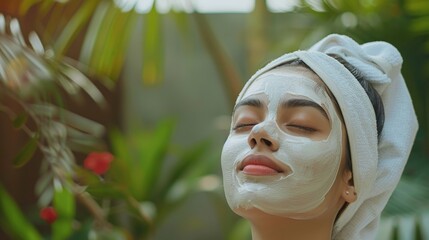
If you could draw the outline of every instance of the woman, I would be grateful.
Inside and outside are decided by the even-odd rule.
[[[260,70],[247,82],[237,100],[232,119],[231,131],[222,151],[222,167],[226,199],[234,212],[250,221],[253,239],[374,239],[380,214],[398,181],[408,158],[417,129],[417,121],[409,94],[400,72],[402,58],[394,47],[384,42],[374,42],[360,45],[348,37],[334,34],[322,39],[307,51],[299,51],[283,55]]]

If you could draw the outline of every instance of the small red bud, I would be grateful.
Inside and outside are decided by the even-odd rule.
[[[57,218],[57,214],[54,208],[52,207],[44,207],[46,208],[42,208],[40,212],[40,218],[44,220],[46,222],[50,224],[52,224]]]
[[[113,159],[113,155],[107,152],[93,152],[88,155],[84,161],[84,167],[90,170],[99,175],[103,174],[110,168],[110,164]]]

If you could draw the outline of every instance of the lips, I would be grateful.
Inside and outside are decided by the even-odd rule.
[[[245,158],[239,166],[238,170],[243,172],[244,174],[258,176],[265,176],[272,175],[283,174],[287,172],[290,172],[290,169],[284,168],[281,167],[281,166],[271,159],[263,155],[249,155],[249,156]]]

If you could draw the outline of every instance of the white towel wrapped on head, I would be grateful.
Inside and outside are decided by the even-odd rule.
[[[409,93],[401,73],[402,57],[395,47],[385,42],[372,42],[360,45],[347,36],[333,34],[326,37],[314,45],[308,51],[298,51],[284,55],[271,62],[252,76],[243,89],[242,93],[246,92],[246,88],[260,75],[277,66],[300,58],[323,80],[337,100],[345,122],[349,141],[352,161],[354,183],[357,195],[357,200],[349,205],[335,222],[333,235],[333,239],[374,239],[376,234],[380,215],[400,178],[410,153],[418,127],[417,120]],[[373,86],[380,95],[384,106],[385,118],[383,129],[378,139],[375,113],[367,94],[352,74],[340,63],[329,55],[332,54],[338,55],[359,70],[367,81]],[[237,100],[242,99],[240,95]]]

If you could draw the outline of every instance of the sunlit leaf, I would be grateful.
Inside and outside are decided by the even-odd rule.
[[[17,19],[11,19],[9,26],[11,33],[14,38],[15,39],[19,42],[21,46],[25,46],[26,48],[26,43],[24,39],[23,34],[22,34],[19,22]]]
[[[64,218],[71,219],[74,217],[75,213],[75,200],[73,195],[72,192],[65,187],[62,187],[58,189],[55,189],[54,196],[54,206],[60,218]]]
[[[56,36],[61,29],[64,25],[64,18],[68,16],[65,13],[65,8],[70,8],[69,4],[60,4],[55,0],[44,0],[40,5],[39,11],[37,11],[38,17],[39,18],[43,18],[49,15],[49,19],[44,27],[44,35],[47,36]],[[77,1],[71,1],[74,2],[79,2]],[[67,19],[70,18],[69,16]]]
[[[80,167],[75,169],[75,173],[76,177],[77,180],[80,185],[95,185],[99,184],[101,180],[100,177],[93,173],[92,171],[82,168],[81,169]]]
[[[45,50],[41,41],[37,34],[34,32],[30,32],[29,35],[28,39],[30,43],[32,48],[35,52],[35,53],[39,55],[43,55],[45,52]]]
[[[424,0],[415,0],[411,1],[405,1],[404,4],[406,10],[416,15],[427,15],[427,14],[429,11],[429,2]]]
[[[35,188],[35,192],[37,195],[41,195],[43,191],[44,191],[49,187],[51,187],[53,179],[53,176],[51,172],[49,172],[44,174],[39,178],[39,179],[36,184]]]
[[[163,61],[163,48],[162,25],[162,20],[159,14],[154,6],[151,11],[145,16],[145,21],[143,39],[143,56],[142,77],[143,83],[148,85],[152,85],[158,83],[163,77],[163,71],[162,67]]]
[[[31,159],[37,148],[38,140],[38,135],[31,137],[28,142],[24,146],[13,160],[13,165],[18,168],[23,166]]]
[[[64,55],[68,47],[76,37],[78,32],[82,29],[91,16],[97,4],[97,1],[84,1],[82,5],[81,5],[79,9],[68,22],[68,23],[64,28],[61,34],[55,42],[54,48],[57,54]]]
[[[125,195],[125,191],[119,186],[115,184],[109,184],[105,183],[107,184],[99,184],[92,186],[90,186],[85,190],[89,193],[96,198],[121,199],[122,199],[126,197]]]
[[[101,28],[102,24],[104,23],[104,19],[109,8],[110,3],[106,1],[102,1],[97,6],[92,17],[87,31],[85,35],[84,41],[80,52],[80,56],[79,60],[83,63],[89,65],[91,58],[93,54],[95,45],[97,41],[97,37]]]
[[[87,32],[85,39],[84,47],[91,52],[87,53],[81,52],[81,57],[87,61],[89,61],[91,69],[99,75],[107,76],[113,80],[117,80],[122,70],[125,54],[129,40],[137,15],[135,12],[123,12],[111,2],[109,3],[103,3],[97,8],[96,15],[90,26],[95,31],[91,32]]]
[[[91,81],[89,78],[88,78],[81,72],[72,66],[66,63],[62,62],[60,65],[61,71],[62,74],[66,76],[69,80],[73,82],[77,85],[83,90],[97,103],[101,106],[105,107],[106,102],[102,94],[98,89]]]
[[[42,238],[33,226],[29,223],[16,204],[6,191],[6,190],[0,183],[0,224],[5,231],[11,236],[15,239],[20,239],[37,240]]]
[[[97,137],[101,137],[104,133],[105,129],[103,125],[97,122],[91,120],[69,111],[62,109],[62,111],[61,111],[65,124],[69,126],[79,130],[90,134]]]
[[[112,25],[110,29],[109,40],[106,44],[107,49],[111,49],[111,51],[105,53],[105,57],[106,56],[104,68],[106,68],[106,71],[111,78],[115,79],[119,78],[119,75],[122,71],[125,53],[127,49],[130,35],[134,26],[134,22],[137,15],[133,11],[125,13],[123,12],[118,12]]]
[[[108,75],[108,72],[103,72],[104,68],[103,68],[107,52],[113,51],[107,48],[107,42],[112,41],[109,34],[111,30],[113,23],[115,20],[114,16],[118,14],[119,9],[115,6],[113,2],[107,2],[101,4],[105,4],[106,10],[102,10],[106,12],[100,18],[102,17],[102,23],[99,27],[96,37],[95,42],[93,46],[89,65],[96,73],[101,74]],[[119,36],[121,34],[115,33]],[[88,36],[91,37],[91,35]]]
[[[31,7],[37,3],[41,1],[42,0],[22,0],[20,1],[16,1],[15,5],[16,4],[19,4],[19,15],[24,16]]]
[[[53,187],[48,187],[44,189],[42,193],[39,193],[38,205],[41,206],[48,206],[52,201],[54,194],[54,192]]]
[[[97,150],[104,150],[106,147],[104,140],[98,136],[95,136],[68,126],[67,128],[68,140],[67,138],[68,145],[72,150],[86,153],[89,152]]]
[[[75,213],[75,200],[73,194],[67,189],[63,187],[55,189],[54,198],[54,207],[58,214],[58,218],[52,225],[52,233],[53,239],[66,239],[70,236],[72,232],[72,228],[73,224],[72,224]]]

